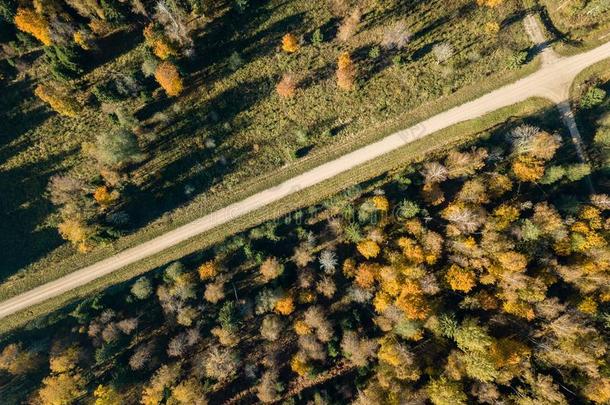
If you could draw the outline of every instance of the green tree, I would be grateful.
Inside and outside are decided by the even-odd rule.
[[[591,167],[587,164],[583,163],[581,164],[574,164],[567,167],[566,172],[566,177],[571,181],[577,181],[591,174]]]
[[[445,376],[440,378],[431,380],[426,387],[429,399],[435,405],[466,405],[467,397],[463,390],[461,384],[457,382],[448,380]]]
[[[45,48],[44,49],[47,65],[49,66],[54,77],[60,80],[69,80],[78,77],[83,71],[81,67],[81,55],[78,47],[71,45],[53,45]]]
[[[152,287],[151,283],[149,279],[145,277],[140,277],[142,278],[137,279],[135,283],[132,285],[131,292],[137,299],[143,300],[147,298],[151,295],[152,291]]]
[[[102,164],[110,167],[119,168],[125,165],[139,161],[144,157],[140,149],[135,135],[130,131],[124,128],[120,128],[116,130],[107,132],[103,132],[96,138],[96,157]]]
[[[580,101],[580,107],[584,109],[590,109],[602,104],[606,96],[606,91],[598,87],[590,87],[587,91],[582,97]]]

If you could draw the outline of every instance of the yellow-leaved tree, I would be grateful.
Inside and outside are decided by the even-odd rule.
[[[23,8],[19,8],[14,19],[15,26],[20,30],[33,36],[45,45],[49,47],[52,43],[52,38],[50,28],[48,22],[34,10]]]
[[[43,101],[50,105],[52,109],[59,113],[59,114],[71,117],[76,117],[80,111],[80,107],[76,101],[64,90],[46,85],[39,84],[36,88],[34,93]]]
[[[294,34],[290,33],[287,33],[282,39],[282,50],[287,53],[292,53],[296,52],[299,48],[298,40]]]
[[[177,68],[174,64],[168,61],[164,61],[158,65],[155,71],[155,78],[157,81],[166,92],[170,96],[177,96],[183,91],[184,85]]]

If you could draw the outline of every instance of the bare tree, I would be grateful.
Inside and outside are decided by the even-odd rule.
[[[351,362],[358,367],[363,367],[367,365],[369,360],[374,357],[379,345],[375,340],[369,339],[360,339],[355,331],[347,331],[344,335],[341,344],[341,348]]]
[[[385,30],[383,38],[381,44],[384,48],[391,50],[392,49],[396,49],[400,50],[406,46],[410,39],[410,33],[407,28],[405,20],[402,20],[395,23],[390,27]]]

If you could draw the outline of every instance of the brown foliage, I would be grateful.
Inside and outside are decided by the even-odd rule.
[[[296,92],[297,83],[293,75],[289,74],[285,74],[277,85],[276,90],[279,96],[283,98],[290,98],[294,96]]]
[[[344,42],[350,39],[356,32],[362,16],[361,11],[356,7],[349,16],[344,19],[340,26],[338,30],[337,37],[339,40]]]
[[[356,68],[348,52],[344,52],[339,56],[338,61],[338,67],[336,72],[337,78],[337,86],[343,90],[352,90],[354,86],[354,83],[356,75]]]

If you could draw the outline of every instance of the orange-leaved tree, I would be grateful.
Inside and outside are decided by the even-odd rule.
[[[50,46],[53,42],[49,25],[45,19],[35,11],[30,9],[19,8],[14,19],[15,26],[20,30],[33,36],[45,45]]]
[[[356,75],[356,68],[348,52],[344,52],[339,56],[338,61],[338,67],[336,72],[337,78],[337,84],[341,89],[345,90],[349,90],[353,89]]]
[[[292,53],[296,52],[299,48],[299,45],[298,40],[294,34],[290,33],[287,33],[282,39],[282,50],[287,53]]]
[[[157,81],[166,92],[170,96],[176,96],[180,94],[183,90],[183,82],[178,70],[174,64],[168,61],[164,61],[158,65],[155,71],[155,78]]]
[[[490,8],[494,8],[497,7],[503,3],[503,0],[477,0],[477,4],[480,6],[485,6]]]
[[[80,107],[76,101],[68,96],[63,90],[40,84],[36,88],[34,93],[43,101],[50,105],[52,109],[59,113],[59,114],[71,117],[75,117],[79,114]]]

